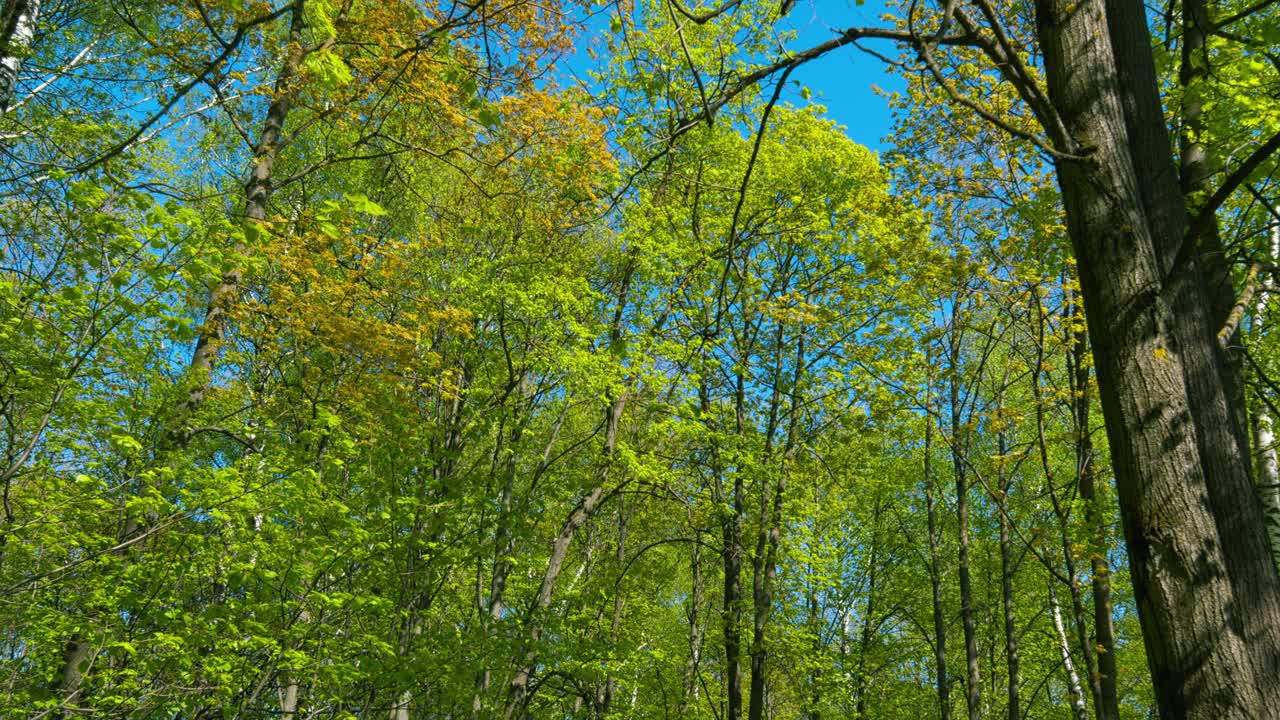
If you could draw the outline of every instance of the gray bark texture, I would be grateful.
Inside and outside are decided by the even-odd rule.
[[[1280,715],[1280,585],[1270,559],[1260,507],[1251,499],[1250,459],[1241,440],[1226,376],[1227,362],[1216,346],[1206,281],[1196,255],[1182,244],[1191,237],[1157,92],[1144,6],[1135,0],[1036,1],[1038,35],[1045,60],[1050,98],[1070,138],[1055,163],[1073,245],[1078,262],[1136,596],[1161,716],[1167,718],[1260,718]]]

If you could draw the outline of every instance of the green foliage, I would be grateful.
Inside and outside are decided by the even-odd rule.
[[[1122,716],[1142,717],[1154,704],[1123,553],[1076,277],[1056,189],[1041,154],[951,105],[937,83],[912,80],[894,105],[905,115],[884,158],[852,141],[803,91],[767,108],[759,88],[708,106],[795,34],[772,30],[777,3],[675,5],[650,1],[612,6],[589,88],[560,88],[556,64],[586,7],[309,1],[289,6],[241,2],[131,2],[117,15],[100,2],[50,24],[31,64],[75,70],[0,119],[12,160],[0,196],[0,596],[1,717],[549,717],[726,719],[728,637],[740,638],[743,682],[763,671],[768,718],[917,718],[938,706],[935,612],[947,637],[951,714],[963,712],[961,606],[975,607],[987,715],[1002,716],[1010,673],[1003,603],[1011,603],[1023,717],[1069,718],[1072,689],[1061,648],[1087,685],[1098,656],[1092,604],[1100,569],[1110,573]],[[1183,90],[1232,108],[1207,126],[1215,152],[1275,128],[1274,71],[1254,48],[1213,40],[1214,84]],[[1033,122],[1017,95],[963,49],[941,69],[1012,124]],[[958,589],[957,473],[968,480],[970,599]],[[262,214],[246,221],[245,167],[268,189]],[[1261,367],[1278,362],[1265,332],[1257,334]],[[1234,204],[1226,213],[1257,226],[1259,208]],[[512,690],[524,666],[533,674],[526,697]],[[1066,615],[1065,635],[1051,621],[1051,601]],[[1247,32],[1268,38],[1272,29],[1249,19]],[[71,49],[98,42],[87,61]],[[1081,497],[1090,472],[1097,496]]]

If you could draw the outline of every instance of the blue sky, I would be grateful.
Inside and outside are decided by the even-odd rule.
[[[900,90],[905,88],[901,78],[887,74],[883,62],[853,47],[846,47],[811,62],[795,71],[791,78],[805,84],[813,93],[813,100],[827,106],[829,117],[846,127],[848,136],[856,142],[876,150],[886,149],[881,141],[891,129],[891,116],[886,99],[873,92],[873,85],[886,90]],[[799,31],[799,37],[791,45],[791,49],[800,50],[831,39],[837,30],[854,26],[885,25],[878,17],[885,11],[882,0],[870,0],[861,6],[850,2],[819,2],[815,0],[799,0],[785,20],[785,27]],[[881,41],[868,41],[867,46],[892,57],[898,52],[891,44]]]

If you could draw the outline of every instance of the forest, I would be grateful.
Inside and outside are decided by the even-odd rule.
[[[1280,718],[1280,463],[1273,421],[1280,408],[1280,88],[1280,3],[1270,0],[847,0],[173,0],[0,0],[0,718],[516,720],[1092,720]],[[821,103],[830,93],[872,84],[892,118],[885,138],[856,132]]]

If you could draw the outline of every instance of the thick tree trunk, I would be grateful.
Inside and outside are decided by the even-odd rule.
[[[1085,1],[1037,0],[1037,22],[1052,100],[1074,142],[1062,150],[1087,159],[1058,158],[1056,164],[1072,241],[1079,264],[1136,595],[1160,710],[1165,717],[1271,717],[1280,712],[1280,594],[1256,503],[1241,501],[1251,493],[1248,463],[1235,436],[1214,339],[1204,315],[1200,278],[1193,260],[1175,263],[1168,251],[1181,245],[1181,233],[1169,238],[1169,215],[1152,213],[1169,193],[1138,174],[1133,158],[1147,157],[1149,117],[1125,118],[1125,108],[1148,107],[1156,87],[1137,89],[1132,76],[1146,74],[1149,68],[1126,67],[1126,88],[1118,80],[1114,46],[1128,47],[1147,37],[1143,6],[1133,0]],[[1149,44],[1142,44],[1135,60],[1151,65]],[[1152,177],[1170,174],[1154,167]]]
[[[1223,295],[1222,286],[1214,287],[1214,278],[1227,272],[1219,266],[1223,257],[1210,248],[1213,221],[1192,227],[1187,216],[1187,200],[1179,187],[1157,89],[1144,5],[1134,0],[1108,0],[1104,26],[1119,74],[1119,91],[1124,109],[1128,144],[1115,148],[1117,158],[1127,149],[1132,165],[1114,170],[1137,181],[1140,215],[1145,221],[1138,234],[1149,237],[1160,279],[1160,297],[1170,310],[1165,326],[1178,350],[1187,401],[1210,508],[1222,546],[1232,550],[1224,555],[1227,576],[1235,594],[1233,621],[1240,623],[1242,637],[1276,637],[1280,632],[1280,580],[1271,564],[1259,507],[1240,501],[1252,491],[1252,465],[1236,373],[1216,338],[1224,319],[1221,308],[1232,303],[1214,299]],[[1252,663],[1274,678],[1280,668],[1280,642],[1251,643]]]
[[[1206,47],[1213,25],[1206,0],[1181,0],[1182,29],[1179,83],[1181,87],[1182,111],[1178,138],[1182,205],[1197,213],[1213,193],[1212,174],[1213,170],[1204,136],[1206,123],[1203,85],[1209,80],[1210,62]],[[1216,334],[1231,313],[1236,299],[1230,266],[1215,213],[1204,227],[1196,229],[1184,242],[1194,243],[1195,266],[1200,269],[1201,299],[1192,296],[1183,301],[1197,304],[1194,309],[1206,312],[1210,331]],[[1216,361],[1226,401],[1231,435],[1239,446],[1239,456],[1250,458],[1247,412],[1240,353],[1214,346],[1209,356]],[[1123,10],[1117,9],[1116,18],[1128,20]],[[1165,254],[1171,261],[1177,254],[1171,250]],[[1252,467],[1246,463],[1244,470],[1247,474]],[[1148,213],[1160,211],[1149,206]],[[1112,21],[1113,33],[1117,23]]]

